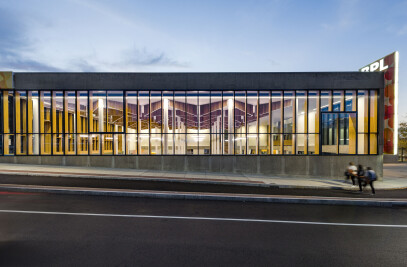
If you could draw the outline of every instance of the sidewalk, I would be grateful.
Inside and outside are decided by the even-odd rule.
[[[280,188],[297,188],[320,189],[348,189],[352,188],[350,181],[343,179],[311,178],[299,177],[285,177],[228,173],[196,172],[176,172],[143,170],[127,169],[105,168],[40,165],[10,164],[0,163],[0,174],[8,174],[38,176],[69,177],[77,177],[107,179],[142,180],[167,181],[196,183],[237,184],[251,186],[276,186]],[[398,163],[396,164],[384,164],[384,181],[376,181],[374,185],[376,189],[381,190],[407,189],[407,163]]]
[[[168,172],[128,169],[94,168],[63,166],[0,164],[0,191],[30,192],[37,193],[52,193],[115,196],[182,199],[242,201],[307,204],[349,205],[370,206],[407,206],[407,164],[385,164],[384,169],[384,180],[375,182],[376,195],[371,196],[369,187],[360,194],[358,187],[352,187],[349,181],[342,179],[307,178],[301,177],[275,177],[258,175],[194,172]]]

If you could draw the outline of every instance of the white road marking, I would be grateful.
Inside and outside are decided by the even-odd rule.
[[[245,222],[272,223],[294,224],[317,225],[342,226],[369,227],[377,227],[400,228],[407,228],[407,225],[400,225],[378,224],[368,224],[346,223],[326,222],[304,221],[298,221],[276,220],[257,219],[243,218],[228,218],[206,217],[197,217],[175,216],[144,215],[120,214],[109,214],[87,213],[56,212],[38,211],[12,210],[0,210],[0,213],[8,213],[31,214],[58,215],[85,216],[113,217],[135,218],[158,219],[192,220],[220,221]]]

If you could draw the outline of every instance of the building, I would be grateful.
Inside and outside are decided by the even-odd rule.
[[[344,170],[349,161],[373,167],[382,177],[383,147],[383,125],[384,115],[383,94],[384,82],[383,73],[348,72],[326,73],[12,73],[2,73],[1,90],[1,133],[0,162],[86,166],[94,166],[184,171],[238,172],[278,175],[291,175],[333,177],[343,177]]]

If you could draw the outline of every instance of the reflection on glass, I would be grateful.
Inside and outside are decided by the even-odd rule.
[[[369,145],[368,138],[368,134],[358,134],[358,154],[368,154]]]
[[[222,93],[218,91],[212,91],[211,94],[211,134],[212,132],[211,139],[211,143],[212,141],[211,148],[212,149],[211,154],[217,155],[222,154],[222,137],[221,139],[222,127],[223,123],[222,122]]]
[[[202,155],[209,155],[210,153],[210,135],[208,134],[199,134],[198,143],[199,141],[199,154]]]
[[[64,145],[63,136],[63,132],[64,110],[64,93],[61,91],[53,91],[52,94],[52,130],[54,134],[52,139],[53,141],[53,154],[58,154],[62,155],[64,151],[63,150],[63,143]]]
[[[163,134],[162,138],[163,152],[164,155],[170,155],[174,154],[173,149],[174,149],[173,142],[173,135],[170,133],[173,133],[174,117],[174,111],[173,92],[171,91],[164,91],[162,97],[162,130]]]
[[[139,134],[138,137],[138,151],[139,155],[148,155],[150,151],[149,149],[150,145],[150,138],[149,134]]]
[[[89,122],[90,124],[90,128],[91,132],[98,132],[102,133],[106,131],[106,91],[90,91],[89,99],[90,107],[90,115],[91,117]]]
[[[271,149],[271,153],[274,154],[278,154],[278,155],[282,154],[282,145],[283,147],[282,141],[283,139],[281,134],[273,134],[271,135],[272,139],[271,144],[272,145]]]
[[[76,134],[65,134],[65,139],[64,137],[65,143],[65,154],[68,155],[75,155],[76,153]]]
[[[354,90],[349,90],[345,91],[345,111],[356,111],[356,91]]]
[[[243,91],[238,91],[236,92],[235,93],[235,100],[234,111],[235,109],[234,117],[234,121],[235,133],[239,133],[242,134],[246,133],[246,93]],[[256,129],[255,132],[257,132],[256,120],[252,126]],[[251,115],[247,114],[248,118],[248,120]]]
[[[150,96],[150,131],[152,134],[156,134],[161,133],[162,123],[162,118],[161,91],[151,91]],[[155,153],[157,154],[161,154],[161,152],[159,153]]]
[[[294,116],[293,118],[295,103],[294,104],[295,97],[295,93],[292,91],[288,91],[284,92],[284,112],[283,110],[284,116],[284,125],[283,129],[284,133],[293,133],[295,132],[294,123]]]
[[[305,134],[297,134],[296,137],[296,154],[300,155],[304,155],[307,154],[307,135]]]
[[[3,92],[2,90],[3,110],[3,130],[5,134],[4,137],[4,155],[14,155],[15,151],[14,142],[14,135],[10,134],[15,132],[14,122],[14,92],[5,90]]]
[[[174,121],[175,127],[174,144],[175,154],[186,154],[186,138],[184,133],[186,132],[186,93],[183,91],[175,91],[174,94],[174,112],[175,116]]]
[[[331,91],[321,91],[320,95],[321,95],[320,101],[321,105],[320,110],[322,111],[320,112],[332,111],[332,104]]]
[[[16,126],[15,124],[16,130],[15,128],[16,133],[22,133],[16,135],[16,154],[19,155],[23,155],[27,153],[27,95],[26,91],[16,91],[15,94],[15,106]]]
[[[307,92],[305,91],[297,91],[296,96],[296,132],[299,133],[307,133]]]
[[[322,123],[321,121],[322,127],[322,138],[321,136],[322,144],[322,153],[325,154],[338,154],[338,120],[338,114],[332,113],[322,113]]]
[[[199,154],[198,147],[199,138],[200,138],[198,134],[196,133],[194,134],[188,134],[187,137],[187,154],[190,155],[197,155]]]
[[[113,134],[103,134],[101,135],[102,143],[102,154],[105,155],[109,155],[113,154],[113,149],[114,139]]]
[[[201,91],[200,90],[198,100],[199,98],[199,133],[202,134],[209,134],[210,122],[210,93],[207,91]]]
[[[124,155],[125,153],[125,139],[124,134],[114,134],[114,154],[117,155]]]
[[[259,103],[258,92],[248,91],[247,96],[247,107],[246,111],[247,115],[247,132],[250,133],[258,133],[260,129],[259,128],[258,120],[259,114],[259,110],[258,105],[259,107]]]
[[[88,92],[86,91],[81,91],[77,92],[77,114],[76,112],[77,120],[77,134],[78,132],[77,138],[79,141],[77,145],[77,150],[78,154],[88,154],[89,147],[89,143],[88,126],[89,109],[88,108]]]
[[[73,91],[65,91],[64,96],[64,117],[65,123],[64,127],[65,137],[65,154],[69,155],[73,155],[76,154],[76,127],[75,116],[76,110],[75,112],[76,106],[76,93]]]
[[[333,93],[333,111],[344,111],[344,92],[341,90],[335,90]]]
[[[161,134],[150,134],[150,154],[153,155],[161,155],[162,153],[162,143]]]
[[[174,136],[175,150],[175,154],[180,155],[185,155],[186,153],[186,135],[184,134],[175,134]]]
[[[28,154],[31,155],[39,155],[39,141],[40,139],[39,134],[29,134],[28,137]],[[31,148],[30,145],[30,144],[32,144]]]
[[[376,154],[378,150],[377,145],[378,117],[378,90],[331,90],[249,91],[119,91],[96,90],[84,91],[59,91],[3,90],[1,96],[2,104],[3,146],[0,147],[4,155],[77,155],[171,155],[176,154],[209,155],[223,155],[314,154]],[[323,143],[319,144],[320,134]],[[322,109],[321,124],[319,118]],[[356,144],[356,135],[359,140]]]
[[[246,153],[246,134],[242,134],[238,133],[240,134],[235,134],[234,145],[235,143],[235,154],[238,155],[245,155]]]
[[[291,134],[285,134],[283,135],[284,141],[283,139],[284,149],[284,154],[295,154],[295,148],[294,143],[295,145],[294,138],[295,135]]]
[[[149,92],[147,91],[140,91],[138,95],[138,103],[139,107],[138,118],[138,132],[144,134],[148,134],[150,129],[150,125],[149,120],[150,120],[149,97]],[[145,142],[145,138],[141,138],[140,140],[139,138],[139,145],[144,146],[146,145]],[[146,154],[148,154],[149,148],[148,144],[149,142],[147,138],[147,152]],[[139,151],[141,151],[140,148]]]
[[[222,138],[223,140],[223,154],[227,154],[232,155],[234,154],[234,134],[233,136],[234,130],[234,93],[231,91],[226,91],[224,92],[223,93],[223,133],[224,133]]]
[[[317,134],[309,134],[308,137],[308,154],[311,155],[318,155],[319,153],[319,135]]]
[[[377,93],[379,93],[375,90],[370,90],[370,132],[375,133],[377,132],[377,111],[378,97]],[[374,154],[376,154],[375,152]]]
[[[247,144],[248,148],[247,150],[247,154],[256,155],[258,154],[258,135],[256,134],[248,134],[247,137]]]
[[[163,155],[173,155],[174,153],[174,134],[170,133],[168,133],[162,135]]]
[[[276,91],[272,91],[271,109],[272,115],[272,133],[281,133],[282,131],[281,127],[282,115],[282,92]]]
[[[47,155],[51,154],[51,92],[49,91],[41,91],[40,97],[40,132],[43,133],[40,137],[42,139],[40,140],[41,146],[41,154],[43,155]]]
[[[27,154],[27,138],[26,140],[27,134],[16,134],[16,154],[19,155],[23,155]]]
[[[101,142],[100,138],[100,134],[91,134],[90,137],[90,154],[96,155],[100,154],[101,147],[100,142]]]
[[[38,91],[28,91],[28,104],[27,102],[28,110],[27,114],[28,116],[28,132],[31,133],[35,133],[35,135],[30,135],[28,138],[28,154],[31,155],[38,155],[39,153],[39,145],[40,139],[38,134],[39,132],[39,96]]]
[[[127,138],[126,143],[126,154],[129,155],[137,155],[137,134],[127,134],[126,137]]]
[[[182,133],[186,133],[186,92],[184,91],[175,91],[174,94],[174,108],[175,118],[174,122],[175,126],[175,133],[177,134]],[[176,149],[177,151],[177,147],[176,145]]]
[[[270,125],[270,92],[266,91],[260,91],[259,94],[259,106],[258,110],[259,124],[259,133],[269,133],[271,132]]]
[[[308,100],[308,132],[311,133],[319,133],[319,109],[320,111],[319,102],[319,91],[309,91]]]
[[[259,134],[259,154],[262,155],[269,155],[270,153],[270,147],[271,149],[270,142],[270,134]]]
[[[358,132],[361,133],[367,133],[369,129],[368,128],[369,113],[368,106],[369,100],[368,95],[368,91],[366,90],[359,90],[358,93]]]
[[[376,154],[378,153],[377,148],[377,134],[370,134],[370,154]]]
[[[187,132],[197,134],[198,132],[199,125],[198,124],[198,116],[199,118],[198,111],[198,92],[196,91],[190,91],[188,92],[187,93],[187,102],[186,106],[187,116]]]
[[[339,135],[339,153],[342,154],[355,154],[356,152],[356,114],[354,113],[340,113],[339,116],[339,129],[338,127]]]
[[[124,130],[123,105],[123,92],[121,91],[108,91],[107,94],[107,128],[106,132],[123,132]]]
[[[137,124],[137,115],[138,111],[137,100],[137,91],[129,91],[127,92],[126,93],[126,121],[127,125],[126,132],[132,134],[137,133],[138,129]]]

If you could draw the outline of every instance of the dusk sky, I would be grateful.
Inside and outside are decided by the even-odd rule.
[[[328,71],[354,71],[394,51],[400,51],[400,118],[407,121],[407,105],[403,105],[407,98],[407,55],[407,0],[380,1],[376,0],[299,1],[283,0],[265,1],[241,0],[227,1],[187,1],[175,0],[171,1],[89,0],[14,0],[0,0],[0,69],[13,71],[116,72],[287,72]]]

